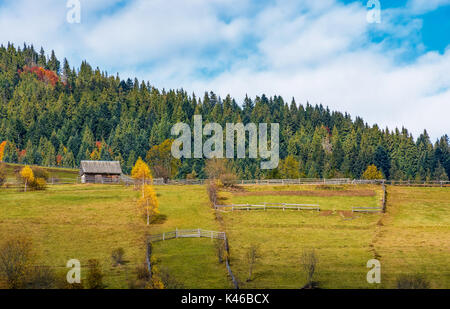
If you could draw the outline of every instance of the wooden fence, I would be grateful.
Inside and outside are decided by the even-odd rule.
[[[329,185],[338,184],[351,184],[352,180],[348,178],[336,179],[307,178],[302,178],[298,179],[266,179],[238,180],[234,181],[234,184],[239,185],[268,185],[279,184],[283,185],[288,184],[331,184]],[[189,179],[169,180],[166,182],[161,178],[157,178],[153,180],[153,184],[158,185],[201,185],[206,183],[209,179]]]
[[[254,210],[259,210],[278,209],[282,209],[283,211],[288,210],[313,210],[320,211],[320,205],[314,204],[298,204],[276,203],[265,203],[261,204],[241,204],[219,205],[214,205],[214,209],[222,211],[247,210],[247,211]]]
[[[225,248],[227,252],[225,261],[227,270],[235,288],[235,289],[239,289],[238,282],[233,273],[231,269],[228,256],[229,256],[229,249],[228,240],[225,232],[221,232],[199,229],[184,230],[180,230],[176,229],[175,231],[167,232],[159,234],[151,235],[148,238],[148,242],[152,242],[163,241],[171,239],[184,238],[204,238],[217,239],[224,240]],[[151,271],[151,265],[150,263],[148,249],[147,252],[147,259],[148,267]]]
[[[410,180],[406,181],[400,180],[389,180],[385,181],[385,183],[390,185],[405,186],[432,186],[445,187],[450,186],[450,181],[443,181],[439,180],[431,181],[422,181]]]
[[[352,212],[359,212],[372,213],[383,212],[383,208],[381,207],[352,207]]]
[[[450,181],[410,181],[388,180],[362,180],[346,178],[329,179],[313,178],[301,178],[299,179],[264,179],[260,180],[256,179],[248,180],[237,180],[233,182],[237,185],[303,185],[337,185],[352,184],[356,185],[361,184],[385,184],[403,186],[436,186],[445,187],[450,186]],[[207,183],[208,179],[185,179],[169,180],[165,182],[163,178],[154,178],[153,181],[149,181],[149,184],[158,185],[202,185]],[[62,178],[52,177],[48,179],[48,185],[76,184],[81,182],[80,177],[74,178]],[[131,185],[135,184],[135,180],[128,176],[123,175],[117,180],[112,181],[106,178],[103,179],[102,183],[107,184],[114,184],[118,183],[127,185]],[[11,186],[20,185],[13,182],[9,185]]]
[[[379,185],[385,183],[385,184],[405,186],[450,186],[450,181],[408,181],[388,180],[390,181],[382,180],[367,180],[344,178],[332,179],[310,178],[302,178],[298,179],[266,179],[238,180],[234,181],[234,184],[239,185],[339,185],[352,184],[356,185],[371,184]],[[208,182],[208,179],[183,179],[169,180],[165,181],[161,178],[154,178],[151,183],[155,185],[202,185]],[[134,183],[134,179],[122,177],[121,181],[128,184]]]
[[[220,239],[225,240],[226,236],[224,232],[219,232],[200,229],[186,230],[177,230],[175,231],[167,232],[159,234],[151,235],[148,238],[150,242],[164,241],[165,240],[180,238],[201,238]]]
[[[407,186],[450,186],[450,181],[417,181],[381,180],[369,180],[359,179],[341,178],[333,179],[311,178],[302,178],[298,179],[264,179],[238,180],[234,181],[234,184],[239,185],[278,185],[276,184],[284,185],[295,184],[299,185],[303,184],[308,185],[333,185],[356,184],[354,185],[363,184],[384,184]],[[153,184],[158,185],[200,185],[204,184],[209,180],[205,179],[187,179],[169,180],[166,182],[161,178],[153,178]]]

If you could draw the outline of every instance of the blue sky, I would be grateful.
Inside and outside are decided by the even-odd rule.
[[[294,97],[298,103],[321,103],[333,109],[361,116],[370,124],[393,128],[405,126],[416,136],[426,128],[433,139],[450,131],[450,6],[450,0],[379,0],[381,23],[368,23],[367,17],[371,9],[367,7],[368,0],[258,0],[81,0],[81,23],[69,24],[66,17],[68,10],[66,0],[0,0],[0,43],[12,42],[21,45],[25,42],[33,44],[37,48],[54,49],[59,58],[67,57],[72,65],[78,67],[83,59],[111,74],[119,73],[122,78],[137,77],[161,88],[182,88],[198,94],[212,90],[222,96],[230,94],[240,102],[247,95],[282,95],[287,101]]]

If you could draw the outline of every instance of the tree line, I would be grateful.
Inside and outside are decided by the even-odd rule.
[[[280,96],[268,97],[264,94],[253,98],[247,96],[239,103],[229,95],[222,98],[211,92],[198,96],[181,89],[157,89],[148,82],[129,79],[125,80],[93,67],[84,61],[78,69],[72,68],[66,58],[61,63],[52,51],[49,57],[42,48],[37,52],[31,44],[20,47],[10,44],[0,47],[0,161],[47,166],[77,167],[81,160],[119,160],[125,173],[130,173],[136,159],[149,157],[149,150],[165,142],[165,150],[170,137],[170,129],[175,123],[182,122],[193,125],[193,115],[202,115],[204,122],[217,122],[223,126],[227,123],[280,123],[280,164],[278,169],[267,171],[259,170],[260,160],[248,159],[234,159],[229,163],[236,176],[243,179],[265,178],[332,177],[360,178],[369,165],[374,164],[387,179],[412,180],[447,180],[450,173],[450,152],[449,137],[445,135],[433,142],[425,130],[416,140],[406,128],[383,129],[375,125],[370,126],[359,117],[354,119],[347,113],[332,111],[323,105],[299,104],[294,100],[286,101]],[[192,177],[205,178],[205,159],[183,159],[167,172],[167,177],[180,178]]]

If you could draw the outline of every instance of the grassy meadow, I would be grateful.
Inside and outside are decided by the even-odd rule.
[[[302,185],[280,186],[245,186],[245,192],[221,192],[221,204],[258,203],[277,203],[320,204],[321,212],[302,210],[235,211],[222,214],[225,222],[231,250],[231,262],[243,288],[301,288],[305,283],[305,276],[301,268],[300,260],[303,250],[314,250],[319,260],[316,279],[323,288],[369,288],[366,279],[366,262],[374,256],[369,247],[377,223],[381,216],[380,214],[360,214],[352,218],[350,214],[351,206],[366,206],[375,207],[380,206],[381,190],[376,186],[338,186],[324,189],[320,186]],[[247,282],[248,263],[245,256],[250,245],[258,246],[261,258],[255,267],[253,279]],[[282,195],[285,193],[298,191],[302,195]],[[264,195],[252,195],[258,193]]]
[[[381,191],[379,186],[362,185],[358,186],[242,186],[239,190],[220,191],[221,204],[275,202],[319,204],[322,212],[285,210],[219,212],[221,220],[216,220],[216,214],[209,204],[205,186],[156,186],[161,214],[149,228],[135,205],[140,193],[131,187],[108,185],[55,185],[42,192],[20,192],[14,189],[0,189],[0,234],[2,240],[14,235],[26,235],[32,239],[36,255],[35,264],[53,266],[63,278],[66,272],[65,263],[71,258],[79,259],[84,266],[92,258],[100,260],[105,275],[104,282],[108,288],[128,288],[128,280],[135,278],[135,268],[145,261],[145,235],[176,230],[199,228],[226,232],[229,240],[231,266],[242,288],[301,288],[306,280],[300,264],[300,257],[304,249],[314,249],[319,259],[316,278],[322,288],[395,288],[395,281],[399,274],[425,274],[432,288],[450,288],[450,274],[448,264],[450,253],[450,189],[443,188],[388,187],[388,210],[386,214],[351,214],[351,206],[380,206]],[[177,239],[153,243],[153,258],[156,266],[167,271],[173,279],[186,288],[233,288],[225,267],[218,262],[214,240],[203,239]],[[378,257],[382,265],[382,285],[370,285],[366,282],[367,260]],[[255,267],[252,281],[247,281],[248,264],[245,257],[250,245],[257,245],[261,256]],[[113,267],[110,252],[119,246],[125,250],[126,265]],[[82,268],[82,279],[86,275]]]
[[[153,255],[157,260],[158,266],[167,269],[172,277],[186,288],[232,288],[232,284],[228,279],[225,264],[219,264],[213,240],[204,238],[198,239],[185,238],[153,243]],[[160,215],[166,218],[158,224],[153,225],[150,229],[153,234],[172,231],[176,229],[194,229],[198,228],[217,231],[221,231],[219,225],[215,219],[214,210],[210,207],[205,187],[200,186],[156,186],[160,207]]]
[[[54,178],[56,182],[56,180],[63,180],[67,182],[76,182],[78,175],[79,169],[62,168],[40,167],[46,170],[49,174],[49,179]],[[7,181],[12,182],[16,181],[16,172],[21,170],[25,166],[20,164],[6,163],[1,164],[4,165],[7,175]]]
[[[382,191],[380,186],[370,185],[350,185],[326,186],[323,190],[323,186],[307,185],[281,185],[263,186],[244,186],[246,192],[223,192],[221,195],[221,204],[243,204],[247,203],[251,204],[274,203],[303,204],[316,204],[320,206],[321,210],[350,210],[354,207],[381,207]]]
[[[346,186],[334,192],[343,195],[342,191],[351,191],[353,196],[319,196],[327,194],[317,186],[247,186],[245,192],[225,192],[221,194],[222,199],[221,204],[257,203],[268,202],[305,203],[318,203],[324,211],[318,213],[313,211],[279,210],[257,211],[237,211],[223,213],[232,254],[231,259],[234,271],[240,279],[243,288],[299,288],[305,284],[305,276],[301,268],[300,259],[303,250],[314,249],[318,257],[317,280],[322,288],[396,288],[396,277],[402,274],[423,274],[434,288],[450,288],[450,276],[448,264],[450,256],[450,191],[446,188],[388,187],[388,214],[360,214],[350,217],[348,211],[353,206],[380,206],[381,192],[380,188],[375,186]],[[382,266],[382,285],[369,285],[366,280],[367,269],[366,262],[373,258],[378,258]],[[260,252],[260,260],[254,271],[254,278],[247,282],[248,263],[245,256],[251,244],[257,246]],[[358,196],[357,190],[365,191],[372,190],[376,192],[372,197]],[[284,195],[278,191],[301,191],[302,195]],[[310,189],[312,197],[302,193]],[[254,192],[262,194],[258,197]]]
[[[105,276],[104,282],[108,288],[128,288],[128,280],[135,278],[135,267],[145,262],[145,239],[147,234],[186,228],[200,228],[218,230],[213,211],[208,205],[204,186],[161,186],[156,188],[160,205],[160,215],[156,223],[147,227],[135,203],[140,194],[131,187],[109,185],[56,185],[48,187],[47,191],[23,193],[13,189],[0,189],[0,233],[2,240],[12,236],[21,235],[31,238],[36,255],[35,265],[52,266],[62,278],[67,271],[65,265],[69,259],[79,259],[83,267],[89,259],[99,259]],[[172,277],[184,286],[191,288],[230,288],[225,267],[218,263],[213,241],[206,239],[184,239],[155,243],[153,250],[158,267],[166,269]],[[124,249],[127,262],[124,266],[112,267],[111,251],[120,247]],[[85,274],[82,267],[82,280]]]
[[[66,185],[62,186],[50,186],[46,191],[25,193],[10,189],[0,191],[0,235],[5,239],[12,236],[20,235],[31,238],[36,257],[34,265],[52,266],[62,278],[68,270],[64,267],[69,259],[79,259],[82,265],[86,265],[89,259],[98,259],[101,263],[105,277],[104,283],[111,288],[127,288],[127,275],[131,276],[134,265],[143,261],[145,257],[145,238],[145,227],[133,202],[139,194],[130,188],[111,186],[88,185]],[[125,258],[129,263],[123,267],[112,267],[111,254],[112,250],[120,247],[125,250]],[[82,270],[82,280],[86,273]]]
[[[450,288],[450,188],[443,188],[388,187],[387,212],[383,218],[382,223],[377,229],[374,240],[374,247],[384,268],[382,281],[390,288],[395,284],[395,279],[400,274],[408,273],[413,274],[423,274],[429,281],[432,288]]]

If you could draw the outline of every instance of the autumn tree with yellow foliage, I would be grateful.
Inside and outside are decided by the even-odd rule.
[[[158,178],[163,178],[166,183],[171,178],[173,178],[177,174],[178,170],[181,165],[181,161],[173,157],[171,150],[174,139],[168,139],[159,145],[153,146],[147,153],[146,157],[146,161],[150,164],[153,174]]]
[[[159,208],[158,210],[159,205],[156,193],[151,185],[146,184],[144,185],[143,186],[142,195],[140,199],[138,201],[139,208],[143,210],[143,212],[146,216],[147,220],[147,225],[150,225],[150,219],[154,216],[158,214],[159,214]]]
[[[372,164],[373,165],[368,166],[362,176],[363,179],[372,180],[383,179],[383,175],[381,171],[378,170],[376,166]]]
[[[139,182],[143,185],[150,181],[150,183],[153,179],[150,169],[147,164],[143,161],[141,157],[139,157],[134,166],[132,169],[131,175],[133,179],[137,180]]]
[[[24,187],[25,193],[27,190],[27,185],[35,180],[34,175],[34,174],[32,170],[29,166],[26,166],[21,170],[20,175],[24,182]]]
[[[6,146],[6,143],[8,142],[4,141],[1,143],[0,144],[0,162],[4,161],[3,160],[5,150]]]
[[[282,160],[282,161],[279,168],[280,173],[282,178],[287,179],[294,179],[299,178],[303,175],[300,174],[300,163],[292,155],[288,155],[285,160]]]
[[[133,179],[137,180],[141,186],[142,192],[141,197],[138,201],[139,208],[143,210],[147,218],[147,225],[151,224],[150,223],[150,218],[159,213],[157,196],[152,186],[147,183],[151,182],[153,178],[150,169],[146,163],[139,157],[134,166],[131,173]]]

